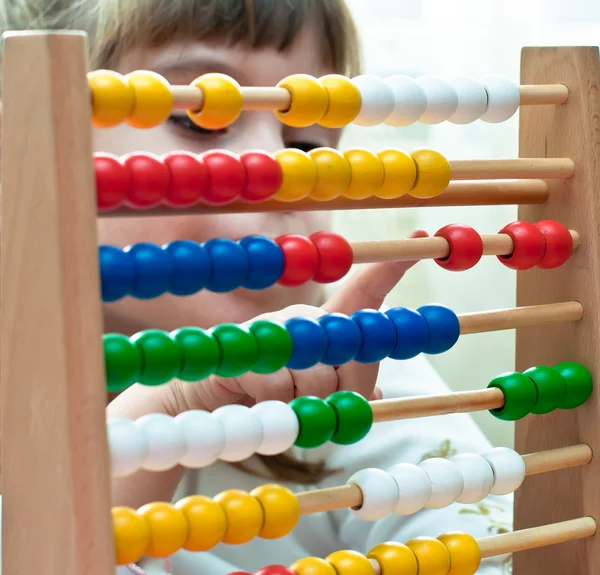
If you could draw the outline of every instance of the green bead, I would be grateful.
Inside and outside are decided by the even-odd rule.
[[[537,391],[537,403],[530,413],[539,414],[546,414],[558,408],[564,403],[566,391],[566,386],[565,381],[558,371],[550,367],[544,366],[536,366],[525,371],[524,375],[528,376],[535,384]]]
[[[180,347],[168,333],[160,330],[145,330],[133,336],[131,340],[140,351],[142,359],[142,368],[138,382],[144,385],[153,386],[165,384],[178,376],[182,365],[183,356]]]
[[[111,392],[117,392],[123,390],[137,382],[142,366],[142,357],[137,347],[125,335],[117,334],[104,334],[103,340],[106,380],[107,390]]]
[[[299,433],[295,443],[296,447],[307,448],[313,448],[321,446],[331,440],[337,428],[337,419],[333,407],[324,400],[317,397],[309,396],[295,398],[290,404],[297,417],[299,422]]]
[[[583,405],[591,395],[593,388],[593,381],[591,373],[582,365],[572,362],[563,362],[553,367],[564,378],[566,385],[566,392],[563,403],[558,407],[562,409],[572,409]]]
[[[258,359],[258,349],[256,340],[252,334],[246,329],[234,324],[221,324],[211,329],[209,332],[215,339],[219,346],[221,354],[221,361],[215,373],[220,376],[233,378],[249,372]]]
[[[249,329],[256,341],[258,350],[258,361],[252,366],[252,372],[260,374],[268,374],[273,373],[285,367],[291,356],[293,351],[293,342],[291,336],[285,327],[281,324],[273,321],[265,320],[257,320],[250,325]]]
[[[515,421],[524,417],[531,413],[537,402],[537,390],[535,385],[531,379],[525,375],[517,372],[513,372],[500,375],[489,383],[488,388],[494,387],[498,388],[503,392],[505,400],[505,405],[501,408],[491,409],[490,413],[499,419],[506,421]]]
[[[326,400],[333,409],[335,413],[337,422],[337,428],[331,440],[334,444],[347,445],[355,443],[364,438],[370,430],[373,423],[373,413],[370,403],[362,396],[357,393],[350,391],[339,391],[330,395]]]
[[[215,373],[221,361],[221,352],[217,341],[203,329],[194,327],[184,327],[172,332],[171,336],[177,343],[182,353],[183,358],[179,378],[185,381],[192,382],[197,382],[202,380]]]

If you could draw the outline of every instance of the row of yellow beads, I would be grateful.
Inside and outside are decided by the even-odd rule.
[[[243,544],[257,537],[272,539],[283,537],[293,530],[299,518],[300,511],[297,499],[291,491],[279,485],[263,485],[248,493],[238,490],[227,490],[212,498],[198,495],[185,498],[173,505],[168,503],[151,503],[136,510],[126,507],[114,507],[112,513],[117,565],[122,565],[137,561],[144,556],[165,558],[182,549],[199,552],[209,550],[219,543]]]
[[[365,556],[355,551],[345,550],[335,552],[324,559],[310,557],[299,560],[289,567],[298,575],[374,575],[375,571],[369,559],[374,559],[379,565],[381,575],[474,575],[479,567],[481,560],[480,550],[476,540],[468,534],[460,533],[449,533],[440,536],[436,539],[427,537],[416,538],[406,543],[390,542],[377,545]]]

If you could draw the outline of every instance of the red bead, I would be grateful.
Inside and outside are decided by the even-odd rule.
[[[507,234],[512,238],[514,246],[513,254],[504,256],[497,256],[499,261],[508,268],[515,270],[527,270],[539,264],[542,260],[546,249],[544,236],[538,228],[530,223],[522,221],[517,221],[509,224],[500,230],[498,234]]]
[[[313,277],[313,281],[320,283],[332,283],[339,280],[345,276],[351,268],[353,261],[353,252],[351,247],[345,238],[337,234],[329,232],[318,232],[311,235],[309,239],[315,245],[319,257],[317,269]]]
[[[246,170],[239,157],[231,152],[220,150],[206,152],[201,157],[208,169],[210,181],[203,198],[204,202],[210,205],[225,205],[239,198],[246,186]]]
[[[475,266],[480,260],[483,254],[483,241],[478,232],[469,226],[460,224],[450,224],[437,231],[434,237],[441,237],[447,240],[450,248],[450,254],[445,258],[435,258],[434,261],[441,267],[446,270],[458,272],[467,270]]]
[[[96,182],[97,206],[100,211],[107,211],[119,207],[124,201],[127,196],[132,185],[132,179],[129,171],[117,156],[105,153],[95,153],[94,158],[95,174]]]
[[[278,237],[275,240],[282,250],[284,255],[284,270],[278,282],[281,285],[293,287],[301,285],[312,279],[318,267],[319,259],[317,248],[308,238],[299,235],[289,234]]]
[[[570,257],[573,251],[573,239],[568,228],[562,224],[558,222],[550,220],[543,220],[534,224],[544,235],[546,247],[544,255],[542,259],[537,265],[538,268],[545,269],[551,269],[556,268],[564,264]]]
[[[131,175],[132,179],[132,185],[126,200],[127,205],[133,208],[142,209],[148,209],[156,206],[161,203],[169,188],[170,176],[167,166],[163,163],[159,157],[148,153],[134,153],[124,157],[124,163]]]
[[[287,567],[280,565],[270,565],[262,568],[255,573],[255,575],[298,575],[293,571]]]
[[[164,155],[163,160],[170,173],[170,184],[167,192],[163,200],[164,204],[171,207],[178,208],[189,207],[199,202],[202,198],[209,184],[209,175],[207,167],[201,159],[189,153],[183,152],[175,152]]]
[[[279,164],[272,155],[258,151],[249,151],[241,154],[240,159],[246,170],[247,180],[246,185],[241,195],[242,200],[249,203],[255,203],[267,200],[273,196],[279,189],[281,185],[283,176],[281,168]]]

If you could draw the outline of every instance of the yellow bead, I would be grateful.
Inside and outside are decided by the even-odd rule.
[[[417,175],[416,184],[409,193],[413,197],[426,199],[435,197],[443,192],[448,186],[451,176],[451,168],[447,159],[436,151],[424,149],[415,151],[411,155],[417,167]]]
[[[397,542],[386,542],[378,545],[370,550],[367,557],[375,559],[379,563],[381,571],[381,575],[417,575],[419,572],[419,568],[415,554],[404,544]]]
[[[384,150],[376,154],[384,166],[384,180],[383,184],[375,194],[376,197],[383,199],[394,199],[402,196],[409,192],[415,184],[417,176],[417,168],[414,160],[407,154],[399,150]]]
[[[132,113],[126,120],[127,124],[135,128],[144,129],[156,127],[166,121],[172,113],[173,105],[173,98],[169,84],[165,78],[153,72],[147,71],[136,71],[125,76],[125,80],[130,84],[134,94],[134,105]]]
[[[240,490],[227,490],[215,496],[214,500],[222,506],[225,512],[227,519],[227,528],[222,542],[229,544],[241,544],[246,543],[259,535],[264,523],[264,513],[261,505],[256,498],[245,492]]]
[[[317,148],[312,150],[308,154],[316,165],[317,171],[317,181],[310,194],[310,198],[319,201],[328,201],[336,198],[344,194],[349,187],[352,175],[350,164],[343,154],[336,150],[331,148]]]
[[[114,507],[112,510],[112,517],[116,555],[116,565],[123,565],[137,561],[145,555],[151,539],[150,527],[145,518],[140,515],[133,509],[126,507]]]
[[[132,111],[134,103],[134,94],[132,88],[122,75],[113,71],[99,70],[88,73],[88,83],[92,96],[92,125],[98,128],[107,128],[114,127],[125,121]]]
[[[319,122],[326,114],[329,104],[329,99],[328,92],[320,81],[313,77],[305,74],[297,74],[285,78],[278,83],[277,87],[286,89],[290,94],[290,104],[288,109],[284,111],[277,110],[274,112],[277,118],[285,125],[298,128],[311,126]]]
[[[349,162],[351,169],[351,179],[350,184],[343,195],[348,198],[358,200],[369,198],[378,192],[382,186],[384,181],[384,169],[382,161],[375,154],[363,149],[353,149],[345,152],[344,156]]]
[[[326,561],[332,564],[337,574],[338,575],[374,575],[374,569],[368,558],[360,553],[350,550],[340,550],[326,557]]]
[[[320,81],[328,93],[329,103],[327,110],[324,116],[318,123],[322,126],[329,128],[341,128],[351,123],[358,115],[361,109],[362,100],[360,92],[356,86],[347,78],[341,75],[335,74],[320,77]]]
[[[197,495],[184,498],[177,502],[175,507],[183,512],[189,525],[189,533],[188,538],[183,548],[187,550],[196,552],[205,551],[211,549],[223,540],[227,527],[227,518],[224,509],[220,504],[209,498],[201,495]]]
[[[474,575],[477,571],[481,562],[481,554],[479,546],[476,540],[468,534],[451,532],[439,536],[438,538],[444,545],[448,551],[450,556],[450,570],[447,575]]]
[[[298,501],[295,495],[288,489],[279,485],[264,485],[252,490],[251,495],[257,499],[263,508],[264,516],[264,524],[259,534],[260,537],[266,539],[275,539],[283,537],[292,531],[298,522],[300,514],[300,509]]]
[[[208,130],[219,130],[228,127],[238,119],[243,109],[243,95],[240,85],[231,77],[218,73],[210,73],[197,78],[191,85],[200,89],[203,93],[204,102],[200,111],[188,111],[188,117],[198,126]]]
[[[332,564],[320,558],[314,557],[306,557],[308,558],[303,558],[297,561],[290,566],[290,570],[298,575],[338,575]]]
[[[165,558],[173,554],[182,548],[185,544],[188,538],[189,532],[189,525],[183,512],[169,503],[157,502],[145,505],[138,510],[139,514],[146,519],[150,527],[151,540],[145,554],[151,557]]]
[[[448,551],[441,541],[428,537],[418,537],[406,543],[407,547],[411,549],[415,555],[418,563],[418,571],[419,575],[448,575],[450,567],[450,556]]]
[[[309,196],[317,182],[317,168],[310,156],[301,150],[291,149],[276,151],[274,155],[282,171],[282,182],[278,191],[274,196],[275,200],[283,202],[296,202]]]

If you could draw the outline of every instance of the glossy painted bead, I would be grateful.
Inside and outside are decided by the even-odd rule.
[[[212,278],[213,263],[204,245],[188,240],[176,240],[162,247],[163,251],[170,257],[171,271],[168,289],[169,293],[179,296],[186,296],[194,294],[206,288]]]
[[[149,329],[139,332],[130,338],[139,350],[142,360],[142,365],[138,380],[140,384],[152,386],[165,384],[178,376],[182,362],[182,351],[178,344],[167,332]]]
[[[560,407],[564,402],[567,390],[565,379],[560,374],[557,370],[547,366],[535,366],[522,373],[532,380],[537,390],[536,405],[532,408],[531,413],[540,414],[546,414]]]
[[[180,368],[178,378],[190,382],[199,382],[215,373],[218,367],[221,363],[221,350],[216,340],[203,329],[194,327],[182,327],[170,333],[170,337],[176,342],[182,355]]]
[[[186,468],[195,469],[211,466],[224,450],[226,445],[226,431],[222,421],[211,413],[199,410],[186,410],[177,415],[174,420],[185,439],[186,449],[180,460],[180,464]]]
[[[265,539],[277,539],[283,537],[292,532],[298,522],[300,515],[300,507],[297,497],[288,489],[279,485],[266,484],[256,488],[250,494],[258,500],[263,509],[265,520],[258,537]]]
[[[244,491],[231,489],[224,491],[215,496],[214,500],[222,506],[225,512],[227,519],[227,526],[225,534],[222,539],[224,543],[237,545],[246,543],[257,537],[264,524],[264,514],[262,506],[257,499]]]
[[[225,293],[230,292],[242,286],[248,276],[250,263],[247,253],[239,243],[227,238],[214,238],[202,244],[210,259],[211,263],[211,275],[206,285],[206,289],[218,293]]]
[[[293,344],[293,350],[292,355],[287,364],[288,368],[297,370],[310,368],[319,363],[323,358],[327,350],[328,342],[327,333],[320,323],[311,318],[298,317],[289,319],[285,322],[285,326],[292,338]]]
[[[365,468],[353,474],[346,482],[349,485],[357,485],[362,495],[362,501],[361,505],[350,509],[351,513],[360,519],[366,521],[377,521],[386,517],[392,513],[398,501],[398,487],[394,479],[387,473],[381,469],[373,468]]]
[[[452,87],[458,96],[458,105],[454,113],[447,120],[452,123],[462,125],[473,123],[481,117],[487,108],[487,94],[484,84],[473,78],[465,76],[447,78],[446,80]]]
[[[273,113],[285,125],[296,128],[308,127],[321,121],[326,115],[329,105],[329,95],[323,84],[314,77],[304,74],[297,74],[286,77],[278,83],[277,87],[286,89],[290,94],[290,104],[288,109],[283,111],[277,110]]]
[[[463,478],[459,468],[447,459],[436,457],[423,460],[418,466],[426,472],[430,480],[432,488],[431,495],[424,508],[433,509],[440,509],[448,506],[457,501],[458,498],[462,492],[464,485]]]
[[[129,419],[117,418],[106,418],[107,434],[110,458],[110,465],[111,477],[124,477],[138,471],[142,466],[146,458],[148,451],[148,445],[147,438],[144,432],[136,426],[135,421]]]
[[[333,283],[343,278],[350,271],[353,261],[353,251],[348,241],[343,237],[337,234],[330,232],[315,232],[308,238],[316,248],[318,255],[318,261],[317,268],[312,279],[318,283]]]
[[[248,259],[249,267],[246,277],[242,285],[245,289],[256,290],[260,290],[268,288],[277,283],[284,271],[285,260],[283,252],[279,245],[273,240],[269,238],[261,236],[248,236],[238,241],[238,243],[245,251]]]
[[[350,550],[341,550],[333,553],[326,557],[326,561],[333,565],[337,575],[374,575],[374,569],[367,557],[356,551]]]
[[[511,269],[520,271],[532,268],[540,263],[543,259],[546,247],[543,233],[534,225],[528,222],[522,221],[517,221],[509,224],[501,229],[498,233],[509,235],[513,241],[514,247],[511,255],[497,256],[498,260],[505,266]]]
[[[296,447],[307,448],[313,448],[318,447],[330,441],[336,431],[337,425],[337,420],[335,412],[332,406],[324,400],[317,397],[309,396],[302,396],[294,399],[289,405],[294,410],[299,422],[299,433],[295,443]]]
[[[480,118],[482,122],[493,123],[498,123],[506,121],[512,117],[518,110],[520,103],[520,93],[519,86],[512,82],[508,79],[500,75],[488,75],[481,78],[487,93],[487,105],[486,110]]]
[[[110,128],[119,125],[131,114],[134,104],[134,97],[132,89],[123,76],[113,71],[105,70],[97,70],[88,73],[87,78],[92,97],[92,125],[97,128]]]
[[[110,392],[118,392],[123,390],[137,382],[142,369],[142,357],[139,348],[125,335],[114,333],[102,335],[103,343],[107,390]]]
[[[131,296],[138,299],[153,299],[160,296],[169,291],[171,279],[173,271],[173,264],[170,254],[157,245],[148,243],[140,243],[125,247],[124,252],[130,257],[133,262],[134,268],[134,279],[130,293]]]
[[[136,562],[144,556],[151,540],[151,535],[150,526],[144,517],[140,515],[133,509],[126,507],[113,507],[111,509],[114,538],[117,565],[125,565],[129,563]]]
[[[278,281],[280,285],[291,287],[299,286],[311,280],[314,276],[318,268],[319,258],[317,248],[308,237],[295,234],[286,234],[274,239],[283,252],[284,260],[284,269]]]
[[[347,390],[335,392],[326,398],[327,403],[333,408],[337,419],[337,428],[331,440],[334,444],[347,445],[356,443],[365,437],[371,429],[373,422],[373,413],[370,403],[361,395],[355,392]]]
[[[123,157],[123,162],[131,177],[131,182],[125,202],[127,206],[137,210],[145,210],[153,208],[159,205],[169,190],[170,175],[167,167],[156,154],[145,153],[133,153]]]
[[[573,239],[568,228],[561,223],[551,220],[535,222],[534,226],[542,232],[545,240],[545,251],[541,261],[536,264],[538,268],[545,269],[552,269],[562,266],[571,256],[574,248]]]
[[[207,167],[209,175],[209,185],[206,189],[202,198],[204,203],[214,206],[220,206],[228,204],[239,198],[246,188],[247,180],[246,170],[239,157],[231,152],[224,150],[212,150],[201,155],[201,159]]]
[[[389,357],[396,360],[404,360],[409,359],[418,355],[424,351],[429,340],[430,330],[429,326],[423,315],[414,310],[406,308],[398,307],[386,311],[384,315],[392,321],[396,330],[396,344]]]
[[[262,151],[245,151],[240,156],[240,160],[246,171],[246,185],[240,195],[241,200],[250,203],[258,203],[270,199],[277,193],[281,186],[283,179],[282,168],[274,156]]]
[[[455,313],[450,309],[444,306],[436,305],[426,305],[420,307],[417,311],[423,316],[429,327],[429,335],[428,340],[423,352],[427,354],[439,354],[444,353],[453,347],[460,337],[460,323]]]
[[[425,149],[412,152],[411,156],[416,166],[417,175],[415,185],[408,193],[413,197],[423,199],[433,198],[439,195],[448,187],[451,177],[451,167],[447,159],[439,153],[432,150]]]
[[[384,169],[383,164],[377,155],[365,149],[356,148],[344,152],[344,156],[350,165],[351,173],[351,180],[349,185],[343,195],[349,199],[360,200],[371,197],[377,193],[383,185],[384,179]]]
[[[392,89],[382,78],[372,75],[361,75],[356,77],[352,78],[352,82],[359,90],[361,97],[361,109],[359,114],[354,120],[354,124],[365,127],[370,127],[378,125],[384,122],[390,115],[394,109],[394,94]]]
[[[472,536],[465,533],[452,532],[440,535],[437,539],[443,543],[447,550],[450,556],[450,569],[447,575],[475,575],[481,563],[481,554],[479,546],[477,542]]]
[[[220,407],[212,412],[213,416],[221,422],[225,431],[225,445],[218,457],[223,461],[236,462],[245,460],[254,455],[263,438],[263,431],[260,420],[257,415],[246,406],[235,404],[229,404]]]
[[[163,156],[162,161],[168,170],[169,174],[169,185],[162,202],[169,207],[178,208],[190,207],[200,202],[209,186],[209,173],[206,165],[200,156],[185,152],[172,152]]]
[[[403,196],[413,189],[417,180],[417,167],[415,162],[411,156],[399,150],[381,150],[377,155],[382,163],[384,170],[384,180],[382,186],[375,192],[375,196],[382,199],[394,199]]]
[[[319,125],[329,128],[342,128],[353,122],[360,112],[362,101],[360,91],[349,79],[342,75],[336,74],[330,74],[318,79],[328,92],[328,107],[324,116],[318,121]]]
[[[294,149],[285,149],[276,152],[274,155],[282,171],[282,182],[278,190],[274,196],[275,200],[283,202],[296,202],[309,196],[317,182],[317,168],[311,157],[303,151]]]
[[[151,71],[135,71],[125,76],[125,80],[132,89],[134,97],[133,111],[125,121],[130,126],[140,129],[146,129],[158,126],[167,120],[172,113],[173,105],[173,98],[168,81],[163,77]]]
[[[435,258],[434,261],[445,270],[458,272],[467,270],[475,266],[480,260],[483,255],[483,241],[480,235],[470,226],[459,224],[450,224],[442,228],[436,232],[434,237],[441,237],[447,240],[449,247],[449,255],[444,258]]]
[[[210,329],[208,332],[218,343],[221,353],[221,362],[215,373],[220,376],[225,377],[236,377],[251,370],[252,367],[258,359],[258,349],[256,341],[253,335],[244,327],[234,324],[221,324]]]
[[[494,485],[490,492],[493,495],[506,495],[514,492],[520,487],[524,480],[526,468],[523,458],[514,450],[504,447],[497,447],[482,455],[490,465],[494,473]]]
[[[207,130],[219,130],[228,127],[238,119],[243,109],[243,94],[240,86],[233,78],[219,73],[209,73],[201,76],[192,82],[191,85],[201,90],[203,95],[203,103],[200,110],[187,110],[188,117],[198,126]]]
[[[375,559],[380,567],[381,575],[418,575],[418,564],[415,554],[405,545],[399,542],[386,542],[378,545],[372,548],[366,556],[370,559]]]
[[[274,455],[283,453],[292,447],[298,436],[299,432],[299,421],[294,411],[290,405],[281,401],[271,400],[257,402],[251,409],[254,414],[259,418],[263,429],[263,438],[260,444],[256,449],[256,454],[267,455]]]
[[[418,566],[418,573],[424,575],[447,575],[450,569],[450,556],[449,552],[441,541],[428,537],[418,537],[411,540],[406,543],[407,547],[413,552],[417,560]]]
[[[500,408],[491,409],[490,413],[499,419],[506,421],[515,421],[529,415],[535,407],[537,400],[537,390],[535,385],[531,379],[526,375],[516,372],[502,374],[495,378],[488,384],[488,388],[493,387],[498,388],[503,392],[505,404]]]
[[[138,514],[145,518],[150,528],[151,537],[150,542],[146,550],[146,555],[150,557],[163,558],[169,557],[179,550],[186,544],[189,534],[189,525],[185,515],[182,510],[176,508],[168,503],[156,502],[145,505],[138,510]]]
[[[309,198],[320,201],[328,201],[344,195],[350,184],[352,175],[350,164],[342,153],[332,148],[316,148],[308,152],[317,169],[317,181],[309,195]]]
[[[188,538],[183,546],[187,551],[198,552],[210,550],[222,541],[227,527],[227,519],[224,508],[217,502],[207,497],[200,495],[192,495],[180,500],[175,504],[175,508],[181,511],[185,517],[189,526]]]
[[[572,362],[564,362],[554,366],[554,369],[564,378],[566,385],[566,394],[564,400],[558,407],[562,409],[574,409],[584,404],[593,392],[593,381],[592,376],[588,369],[580,364]]]
[[[98,252],[101,286],[101,296],[103,302],[111,302],[119,300],[132,293],[134,287],[135,277],[135,260],[131,255],[120,248],[113,246],[100,246]]]
[[[461,493],[456,501],[460,503],[471,504],[481,501],[489,494],[494,484],[494,476],[493,471],[488,462],[482,456],[472,453],[461,453],[450,458],[450,461],[458,468],[462,475],[464,485]]]
[[[177,425],[172,417],[163,413],[150,413],[144,415],[136,420],[135,424],[138,429],[143,432],[147,440],[147,451],[141,469],[157,472],[164,471],[171,469],[179,464],[186,451],[186,438],[181,428]]]
[[[340,313],[331,313],[319,317],[317,321],[322,325],[327,334],[328,343],[326,353],[320,362],[326,365],[337,366],[347,363],[355,358],[359,352],[362,346],[362,333],[357,324],[352,321],[348,316]]]
[[[387,316],[381,312],[369,309],[364,309],[357,311],[349,317],[357,324],[362,334],[362,346],[359,352],[353,360],[362,363],[378,363],[391,355],[397,343],[397,337],[396,328],[392,320]]]
[[[393,511],[395,514],[403,516],[412,515],[423,509],[431,497],[432,491],[432,486],[431,481],[427,473],[420,467],[416,465],[407,463],[401,463],[393,466],[387,470],[388,474],[394,479],[397,485],[399,494],[398,501]]]
[[[121,206],[130,192],[132,185],[132,178],[130,172],[125,166],[121,159],[114,155],[106,153],[95,153],[93,157],[95,173],[97,204],[99,211],[109,211]]]
[[[251,371],[255,373],[264,374],[271,374],[285,367],[291,357],[293,349],[293,343],[292,338],[283,324],[270,320],[256,320],[250,324],[248,328],[256,340],[258,351],[258,359],[252,367]]]
[[[385,121],[387,125],[395,127],[403,127],[411,125],[418,121],[423,115],[427,107],[427,97],[424,90],[415,79],[406,75],[393,75],[386,78],[385,82],[392,90],[394,97],[394,108]]]
[[[255,572],[254,575],[298,575],[289,568],[281,565],[269,565]]]
[[[290,566],[290,570],[294,572],[297,575],[337,575],[337,572],[332,564],[321,558],[313,557],[306,557],[295,562]]]
[[[425,110],[419,119],[419,122],[425,124],[438,124],[448,120],[454,113],[458,106],[458,96],[452,85],[445,80],[439,77],[431,75],[426,75],[418,78],[416,81],[426,94],[427,105]]]

